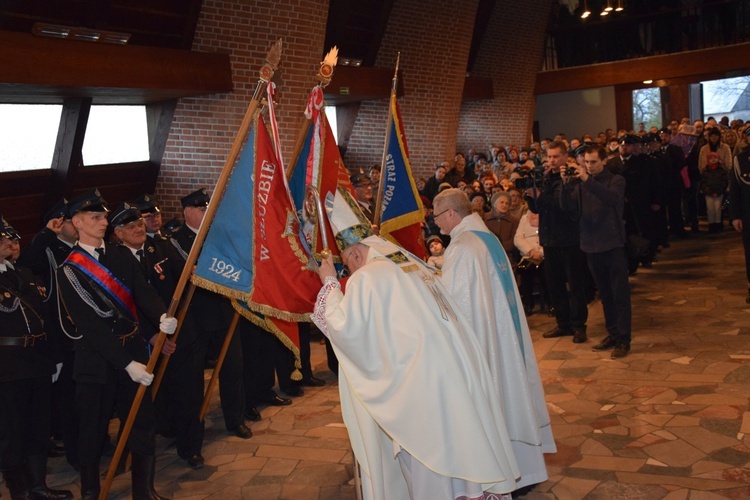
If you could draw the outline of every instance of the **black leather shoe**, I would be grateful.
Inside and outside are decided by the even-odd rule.
[[[564,330],[558,327],[543,334],[543,338],[556,338],[564,336],[571,336],[575,333],[571,330]]]
[[[607,336],[599,343],[592,348],[592,350],[597,351],[609,350],[615,347],[616,343],[611,337]]]
[[[313,376],[313,377],[308,378],[304,378],[300,383],[300,385],[310,387],[321,387],[326,385],[326,382],[324,380],[317,378]]]
[[[250,429],[246,426],[244,424],[240,424],[232,431],[231,432],[236,436],[243,439],[249,439],[252,437],[252,433]]]
[[[245,419],[249,421],[256,422],[261,420],[261,416],[257,409],[258,408],[252,407],[251,408],[245,411],[244,415]]]
[[[200,469],[204,467],[204,459],[200,453],[196,453],[190,457],[186,459],[187,463],[192,469],[196,470]]]
[[[573,333],[573,343],[583,343],[587,341],[587,335],[585,330],[574,330]]]
[[[622,342],[619,342],[615,347],[611,355],[611,358],[614,359],[622,358],[628,355],[630,348],[630,344]]]
[[[277,395],[269,399],[264,400],[261,402],[270,406],[287,406],[292,404],[291,399],[283,398]]]
[[[297,386],[293,386],[282,390],[287,396],[294,397],[300,397],[304,395],[305,394],[303,390],[299,387]]]

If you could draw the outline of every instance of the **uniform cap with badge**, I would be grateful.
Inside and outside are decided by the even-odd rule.
[[[109,211],[106,205],[106,200],[101,195],[98,189],[92,189],[70,200],[68,204],[68,218],[72,218],[76,214],[80,212],[101,212],[108,213]]]
[[[204,207],[208,206],[210,199],[206,188],[201,188],[187,195],[180,200],[183,208],[192,207]]]
[[[122,201],[110,214],[109,221],[110,226],[114,227],[123,226],[127,224],[142,219],[141,213],[137,207]]]
[[[133,201],[132,205],[136,206],[141,213],[141,214],[156,213],[160,213],[161,211],[153,195],[149,194],[144,194],[144,195]]]
[[[68,213],[68,200],[65,198],[61,198],[44,216],[44,224],[48,223],[51,219],[57,219],[61,217],[69,218]]]

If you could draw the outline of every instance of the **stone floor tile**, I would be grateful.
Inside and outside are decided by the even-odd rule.
[[[732,487],[741,487],[742,483],[732,483],[725,481],[708,480],[699,478],[671,476],[652,474],[644,474],[633,472],[617,472],[616,475],[619,481],[626,484],[647,484],[672,485],[687,488],[691,490],[691,500],[694,493],[698,491],[713,491],[726,489]]]
[[[587,439],[580,447],[580,452],[582,455],[597,456],[613,456],[612,451],[598,441],[591,439]]]
[[[277,458],[269,458],[258,473],[261,476],[289,476],[298,464],[298,460],[294,460]]]
[[[596,481],[574,478],[564,478],[551,489],[557,499],[563,500],[567,499],[574,500],[583,498],[595,488],[600,483]]]
[[[586,469],[593,469],[615,471],[629,471],[633,472],[638,470],[645,462],[645,460],[614,457],[603,457],[583,456],[581,460],[571,465],[571,467]]]
[[[667,464],[671,466],[680,467],[686,467],[706,457],[705,453],[685,442],[681,440],[675,440],[662,443],[658,443],[646,446],[643,449],[649,456]]]
[[[662,500],[687,500],[690,490],[682,488],[669,492]]]
[[[346,451],[340,450],[329,450],[312,448],[292,447],[268,445],[261,445],[258,449],[257,453],[258,457],[281,458],[308,460],[316,460],[326,462],[338,462],[344,455]]]
[[[738,440],[710,431],[701,427],[683,427],[681,428],[673,428],[671,431],[680,438],[684,440],[705,453],[710,453],[719,449],[731,447],[740,444]]]
[[[665,427],[687,427],[696,426],[700,424],[700,418],[682,415],[674,415],[669,422],[665,424]]]

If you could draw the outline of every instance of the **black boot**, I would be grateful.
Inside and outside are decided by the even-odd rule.
[[[80,466],[81,488],[81,500],[98,500],[100,492],[100,487],[99,464],[85,464],[81,463]]]
[[[154,487],[155,465],[155,455],[139,455],[133,454],[131,473],[132,489],[132,500],[167,500],[166,497],[159,496]]]
[[[11,496],[11,500],[33,500],[33,498],[24,479],[23,469],[19,467],[17,468],[13,468],[3,469],[3,474],[6,484]]]
[[[56,490],[48,488],[46,484],[47,454],[40,454],[31,457],[27,457],[26,470],[29,485],[32,497],[37,500],[66,500],[74,498],[70,490]]]

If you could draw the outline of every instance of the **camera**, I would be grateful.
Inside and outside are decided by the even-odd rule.
[[[544,166],[537,166],[527,171],[519,178],[514,181],[515,188],[522,191],[533,188],[539,188],[543,186],[546,181]]]

